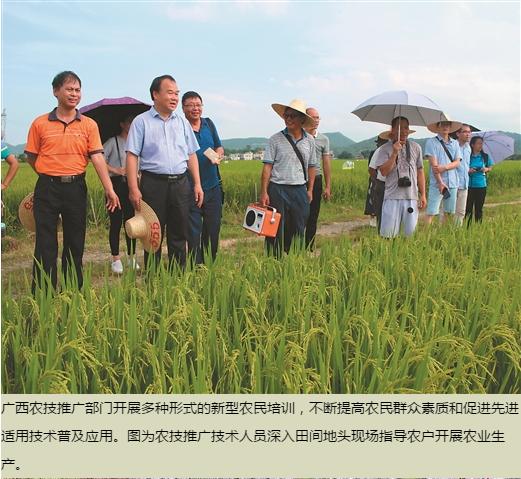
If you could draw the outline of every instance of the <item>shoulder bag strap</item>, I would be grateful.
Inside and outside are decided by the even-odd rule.
[[[454,160],[448,149],[443,141],[443,140],[438,137],[437,138],[441,144],[445,151],[450,161],[453,162]]]
[[[306,184],[308,180],[307,178],[307,174],[303,158],[301,152],[291,138],[289,134],[282,132],[283,134],[286,138],[293,148],[300,162],[302,167],[305,180]]]
[[[118,139],[118,135],[114,136],[115,144],[116,144],[116,148],[118,156],[118,161],[120,165],[121,169],[123,167],[122,164],[121,156]]]
[[[218,136],[217,131],[215,125],[211,119],[210,118],[206,118],[206,122],[207,122],[213,138],[214,146],[219,142],[218,140]],[[215,165],[217,170],[217,175],[219,179],[219,183],[222,187],[222,179],[220,174],[219,167],[218,165]]]

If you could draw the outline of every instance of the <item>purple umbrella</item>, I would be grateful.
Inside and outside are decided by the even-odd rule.
[[[130,115],[135,116],[150,109],[150,105],[142,102],[131,97],[123,97],[119,98],[106,98],[91,104],[81,107],[79,112],[95,120],[98,125],[102,142],[103,144],[111,137],[115,136],[120,133],[120,122]]]

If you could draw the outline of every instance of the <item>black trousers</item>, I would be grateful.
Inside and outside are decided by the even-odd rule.
[[[323,189],[322,180],[322,175],[320,175],[315,178],[313,190],[313,197],[311,202],[309,206],[309,216],[307,222],[305,233],[305,243],[306,247],[313,249],[314,243],[317,227],[318,218],[320,210]]]
[[[134,216],[134,210],[129,198],[129,194],[128,185],[125,177],[119,176],[113,176],[111,179],[114,190],[120,199],[121,209],[117,209],[112,212],[109,211],[109,218],[110,222],[109,233],[109,243],[112,256],[118,256],[120,252],[119,248],[121,227],[124,221],[126,221]],[[129,237],[125,232],[127,250],[127,254],[131,255],[135,253],[136,244],[136,240]]]
[[[307,194],[306,185],[283,185],[270,182],[268,186],[268,193],[270,200],[270,205],[275,208],[281,215],[281,220],[277,234],[275,238],[266,237],[265,244],[268,253],[280,258],[282,254],[282,250],[288,253],[290,249],[294,237],[299,242],[304,241],[304,233],[309,213],[309,204]]]
[[[204,191],[204,199],[202,207],[198,208],[194,201],[190,210],[190,238],[188,244],[188,251],[196,265],[204,263],[205,254],[210,252],[214,261],[217,255],[222,213],[222,187],[219,185],[211,189]]]
[[[182,268],[186,267],[187,244],[189,237],[189,216],[190,208],[195,200],[188,176],[184,176],[178,180],[170,181],[144,173],[141,178],[140,187],[143,199],[155,212],[161,224],[162,240],[166,230],[169,265],[173,265],[174,260]],[[156,266],[161,261],[161,247],[154,255]],[[147,268],[149,264],[149,254],[145,251],[144,260]]]
[[[377,218],[377,225],[378,233],[380,230],[381,220],[385,189],[385,182],[375,178],[372,183],[372,202],[374,211]]]
[[[56,289],[57,279],[57,263],[58,249],[57,230],[58,218],[61,213],[63,232],[62,270],[66,280],[70,278],[69,273],[74,271],[76,276],[78,289],[82,287],[83,283],[82,266],[86,229],[87,197],[87,188],[84,176],[70,183],[61,183],[57,180],[46,176],[40,175],[35,187],[33,209],[36,227],[36,236],[34,257],[32,289],[33,295],[38,286],[45,287],[45,276],[50,277],[52,286]]]
[[[469,187],[468,191],[465,216],[469,225],[472,220],[473,214],[476,222],[481,222],[483,214],[483,207],[485,200],[487,188],[485,187],[479,188],[475,188]]]

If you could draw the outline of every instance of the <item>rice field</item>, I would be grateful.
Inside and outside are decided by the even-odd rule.
[[[97,278],[87,265],[84,294],[67,287],[54,297],[44,295],[15,297],[7,280],[2,295],[2,393],[474,393],[521,393],[521,214],[518,207],[469,228],[421,228],[412,239],[383,240],[373,235],[353,241],[346,237],[321,243],[320,255],[298,250],[280,261],[261,255],[244,245],[218,256],[217,261],[200,268],[173,275],[161,270],[148,281],[130,271],[118,280],[106,273]]]
[[[259,193],[260,174],[262,167],[261,161],[231,161],[227,163],[222,163],[220,169],[225,191],[224,222],[235,223],[242,217],[246,205],[258,199]],[[355,166],[354,170],[342,170],[343,160],[334,160],[332,164],[332,205],[354,206],[363,211],[368,180],[366,160],[354,161]],[[23,197],[34,189],[37,177],[33,170],[26,164],[22,164],[16,179],[9,188],[4,196],[4,222],[16,232],[22,229],[17,217],[18,206]],[[489,198],[511,191],[517,191],[521,197],[521,161],[505,161],[495,167],[489,175],[489,185],[487,196]],[[108,218],[105,209],[103,191],[100,183],[93,168],[90,164],[87,170],[87,180],[89,192],[88,224],[92,227],[104,226],[108,225]]]

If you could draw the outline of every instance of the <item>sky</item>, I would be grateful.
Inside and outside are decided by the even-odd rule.
[[[368,98],[387,90],[410,90],[428,96],[452,119],[470,123],[483,130],[520,131],[520,2],[243,2],[124,2],[96,1],[38,2],[2,0],[2,42],[1,101],[7,115],[5,138],[11,144],[25,143],[29,125],[35,117],[51,110],[56,105],[51,86],[53,75],[64,70],[74,70],[82,80],[82,107],[105,97],[129,96],[149,102],[149,85],[155,76],[171,74],[182,92],[193,89],[201,94],[204,104],[204,115],[213,118],[222,138],[261,136],[269,137],[284,126],[282,121],[271,108],[271,103],[287,104],[297,97],[319,110],[322,120],[319,130],[326,132],[339,131],[356,141],[364,140],[386,129],[385,125],[362,121],[350,112]],[[416,137],[433,136],[424,128],[418,127]]]

